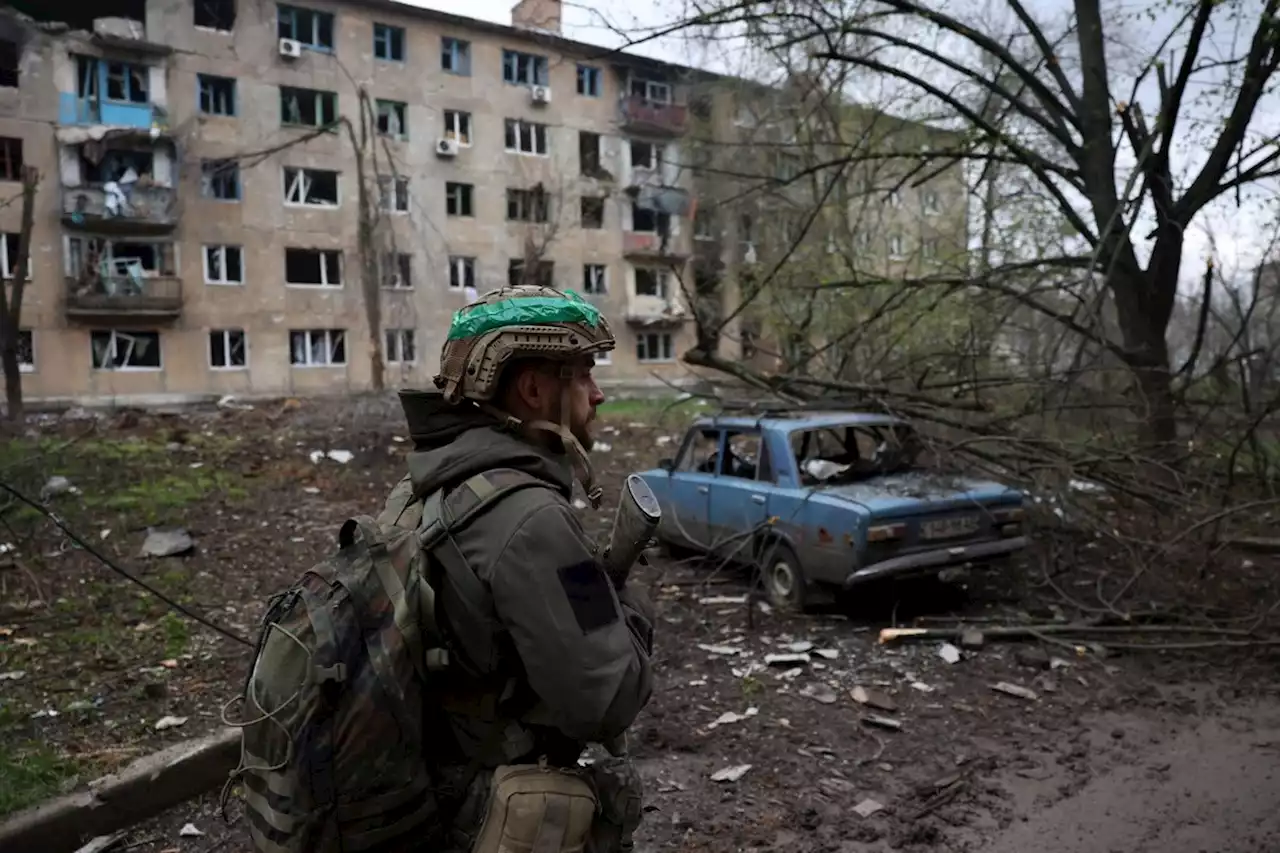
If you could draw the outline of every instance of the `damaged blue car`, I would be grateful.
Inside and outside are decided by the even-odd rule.
[[[765,593],[775,606],[798,609],[872,581],[935,573],[945,576],[1010,557],[1029,544],[1023,530],[1024,493],[1003,484],[943,473],[924,463],[927,452],[917,430],[908,421],[888,415],[852,412],[809,412],[760,416],[728,414],[700,418],[691,425],[675,457],[639,474],[656,494],[663,512],[658,541],[672,550],[686,550],[759,565]]]

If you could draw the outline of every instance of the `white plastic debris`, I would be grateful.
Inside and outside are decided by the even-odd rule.
[[[193,823],[185,823],[178,832],[181,837],[196,837],[203,836],[205,833],[197,828]]]
[[[1038,695],[1033,691],[1027,688],[1007,682],[1001,682],[990,686],[992,690],[1029,701],[1034,701],[1038,699]]]
[[[12,670],[14,671],[0,672],[0,681],[11,680],[15,681],[24,678],[26,674],[24,670]]]
[[[744,713],[739,713],[730,711],[723,714],[707,726],[708,730],[713,729],[719,726],[736,723],[750,718],[758,714],[758,708],[753,706],[748,708]]]
[[[939,657],[949,664],[957,664],[961,659],[961,652],[957,647],[949,643],[943,643],[938,650]]]
[[[806,641],[799,641],[788,644],[787,647],[788,651],[795,654],[799,654],[806,653],[813,649],[814,645],[812,642]]]
[[[789,666],[797,664],[808,664],[811,660],[808,654],[770,654],[765,656],[764,663],[768,666]]]
[[[823,704],[834,704],[837,700],[837,693],[825,684],[815,682],[807,685],[800,690],[800,695],[813,699]]]
[[[747,599],[747,595],[741,595],[737,596],[712,596],[699,599],[699,604],[708,606],[721,605],[736,605],[745,604]]]
[[[717,782],[736,782],[752,769],[753,765],[749,764],[742,764],[721,769],[711,775],[711,780]]]
[[[820,648],[818,649],[814,649],[812,653],[827,660],[835,660],[838,658],[839,654],[838,650],[829,648]]]
[[[885,806],[873,799],[868,798],[859,803],[853,810],[860,817],[866,818],[882,810]]]
[[[310,460],[313,464],[317,464],[323,459],[327,458],[340,464],[347,464],[355,457],[351,451],[339,449],[326,451],[314,450],[309,453]]]
[[[742,649],[736,647],[721,645],[698,644],[697,648],[712,655],[731,656],[737,655],[742,653]]]
[[[181,726],[187,722],[188,717],[164,716],[157,721],[154,726],[155,730],[160,731]]]

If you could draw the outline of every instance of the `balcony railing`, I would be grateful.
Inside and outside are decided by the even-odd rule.
[[[130,230],[151,230],[155,231],[171,229],[176,226],[175,195],[173,188],[156,186],[139,186],[135,184],[131,189],[108,189],[102,186],[69,187],[63,189],[63,221],[70,226],[101,228],[115,224]]]
[[[620,115],[622,127],[627,130],[638,132],[677,135],[682,134],[686,131],[688,123],[688,108],[684,105],[654,102],[635,95],[620,98]]]
[[[677,296],[672,295],[667,297],[651,295],[632,294],[628,299],[626,311],[626,319],[629,324],[645,326],[661,326],[679,324],[689,319],[689,314]]]
[[[117,127],[148,129],[155,127],[162,129],[167,128],[167,117],[164,110],[150,103],[115,101],[97,98],[83,98],[72,92],[61,92],[59,106],[59,125],[103,125]]]
[[[662,238],[658,233],[626,231],[623,234],[623,253],[627,256],[670,260],[673,264],[687,258],[688,252],[684,249],[682,241],[676,237],[668,236],[664,247]]]
[[[134,272],[113,272],[88,279],[67,278],[66,311],[68,315],[86,317],[143,317],[172,318],[180,315],[183,305],[182,281],[175,277],[143,277]]]

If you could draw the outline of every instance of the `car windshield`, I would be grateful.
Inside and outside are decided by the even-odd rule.
[[[918,436],[910,426],[904,424],[876,425],[858,425],[797,431],[791,435],[790,440],[802,483],[806,485],[832,484],[839,482],[852,482],[899,472],[915,467],[922,448]]]

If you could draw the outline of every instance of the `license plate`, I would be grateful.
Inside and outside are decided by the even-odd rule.
[[[922,537],[929,540],[953,538],[972,534],[980,528],[980,519],[978,515],[970,515],[959,517],[933,520],[924,522],[921,529]]]

